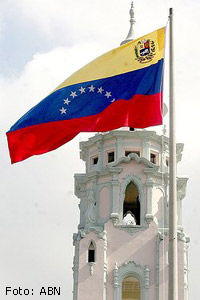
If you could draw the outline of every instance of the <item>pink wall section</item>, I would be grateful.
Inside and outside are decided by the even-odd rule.
[[[154,215],[156,223],[158,223],[162,226],[160,227],[164,227],[164,196],[162,191],[158,188],[154,188],[153,190],[152,201],[152,214]]]
[[[103,286],[104,263],[104,251],[103,240],[98,237],[96,233],[90,232],[85,238],[80,241],[79,266],[79,273],[78,296],[78,300],[103,300],[103,290],[104,284]],[[94,271],[93,275],[90,275],[90,267],[87,261],[88,248],[91,240],[95,241],[96,253],[96,262],[94,266]]]
[[[105,220],[109,216],[111,208],[111,193],[109,188],[107,187],[105,187],[100,190],[100,195],[99,212],[100,218],[101,220]]]
[[[107,300],[113,300],[113,272],[116,261],[119,267],[125,262],[132,261],[143,266],[148,265],[150,269],[150,280],[149,299],[156,299],[156,257],[157,225],[153,222],[148,229],[131,235],[125,231],[120,231],[120,238],[119,235],[119,229],[114,227],[110,220],[105,227],[107,234],[108,243],[107,254],[107,264],[108,269],[107,276]],[[78,300],[102,300],[104,291],[104,245],[103,240],[98,237],[97,233],[91,232],[80,241],[79,281],[78,296]],[[163,241],[160,242],[159,247],[159,300],[168,300],[168,236],[166,236]],[[184,300],[184,250],[183,252],[184,243],[180,240],[178,243],[178,253],[179,261],[178,266],[179,300]],[[88,248],[91,241],[94,241],[96,249],[96,261],[94,267],[94,274],[90,276],[90,268],[87,259]]]
[[[122,182],[126,176],[133,174],[142,178],[143,183],[145,182],[146,178],[146,177],[143,171],[144,166],[143,164],[139,164],[134,161],[136,160],[132,160],[128,163],[123,163],[119,165],[123,168],[123,170],[119,175],[119,181]]]
[[[155,275],[156,255],[155,257],[156,250],[156,246],[157,226],[154,224],[150,225],[150,228],[146,230],[138,232],[132,235],[124,231],[118,229],[113,226],[110,220],[106,225],[106,229],[109,242],[107,255],[108,259],[108,282],[107,299],[113,299],[113,284],[113,272],[116,261],[118,266],[122,265],[124,262],[133,261],[142,266],[149,265],[150,269],[151,276],[150,283],[150,299],[155,299]],[[120,231],[120,236],[118,235]]]

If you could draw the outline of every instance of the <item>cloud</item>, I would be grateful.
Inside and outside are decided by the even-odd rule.
[[[114,22],[111,21],[109,28],[105,26],[105,20],[111,20],[114,13],[121,22],[122,16],[121,11],[126,9],[121,0],[113,5],[112,1],[103,0],[100,2],[96,0],[79,1],[53,0],[37,0],[33,1],[29,0],[15,0],[13,3],[22,19],[26,22],[33,23],[35,27],[35,30],[40,31],[45,36],[51,40],[52,39],[56,40],[57,42],[66,41],[71,44],[80,40],[87,40],[96,39],[100,40],[105,39],[111,43],[110,36],[112,35],[114,39],[118,39],[113,30],[117,28]],[[118,33],[121,32],[122,36],[128,32],[128,23],[125,22],[126,29],[124,34],[122,26],[118,27]],[[127,10],[123,17],[126,18]],[[129,3],[127,3],[127,7],[129,10]]]
[[[105,47],[98,43],[79,43],[75,46],[67,47],[58,47],[47,53],[40,54],[42,53],[35,54],[32,60],[27,63],[23,71],[17,76],[10,78],[1,77],[0,79],[1,93],[1,107],[6,111],[1,121],[7,124],[15,122],[19,117],[45,97],[58,85],[78,69],[82,67],[91,60],[105,51]]]

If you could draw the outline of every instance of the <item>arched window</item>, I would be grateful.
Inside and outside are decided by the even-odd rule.
[[[95,262],[95,248],[92,241],[91,242],[88,249],[88,262]]]
[[[128,276],[123,280],[122,287],[122,300],[141,300],[141,288],[139,280],[136,277],[132,276]]]
[[[132,216],[134,219],[134,223],[135,221],[136,225],[140,225],[140,209],[139,194],[137,186],[132,182],[130,182],[127,186],[125,192],[125,197],[123,207],[123,219],[128,215]]]

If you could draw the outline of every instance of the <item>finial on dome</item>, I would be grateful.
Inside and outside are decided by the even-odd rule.
[[[130,16],[130,29],[128,34],[125,40],[121,42],[120,46],[121,45],[122,45],[131,41],[134,40],[134,26],[135,22],[134,15],[134,3],[132,0],[131,5],[131,9],[129,10]]]

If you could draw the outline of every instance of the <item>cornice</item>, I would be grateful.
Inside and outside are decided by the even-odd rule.
[[[110,139],[114,137],[118,138],[118,137],[134,139],[133,138],[138,138],[144,139],[148,138],[161,143],[162,141],[162,136],[158,135],[157,135],[155,131],[149,131],[145,130],[141,131],[137,131],[119,130],[113,130],[105,133],[98,133],[94,136],[88,139],[88,141],[84,141],[80,142],[80,149],[82,150],[87,148],[99,141],[105,141]],[[163,136],[164,139],[167,143],[169,139],[165,136]]]
[[[148,167],[154,169],[156,171],[157,171],[159,167],[155,166],[156,165],[150,162],[150,161],[143,157],[139,157],[137,154],[133,153],[132,153],[127,156],[122,157],[113,162],[109,164],[109,167],[115,167],[119,165],[120,164],[124,163],[128,163],[132,160],[136,160],[134,161],[139,164],[143,164]]]
[[[91,232],[93,232],[98,235],[99,238],[101,239],[105,239],[106,237],[106,231],[102,229],[104,228],[97,226],[95,226],[93,225],[86,229],[82,229],[80,232],[81,239],[82,238],[86,237],[85,236]]]

